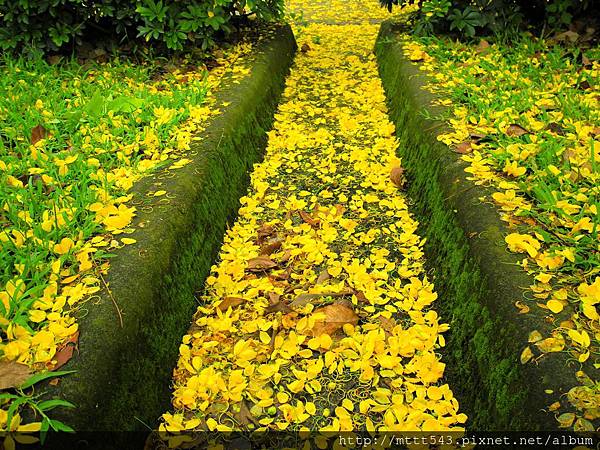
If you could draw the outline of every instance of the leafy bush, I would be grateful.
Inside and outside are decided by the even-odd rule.
[[[44,49],[57,50],[69,44],[79,43],[94,32],[119,38],[123,40],[138,37],[159,42],[174,50],[182,49],[185,44],[192,43],[205,49],[211,46],[217,36],[230,31],[234,20],[252,15],[265,19],[281,17],[283,9],[283,0],[194,0],[190,1],[170,0],[0,0],[0,48],[19,50],[28,46]]]
[[[393,5],[404,4],[418,5],[415,15],[416,31],[425,33],[438,32],[456,32],[464,36],[471,37],[479,33],[492,33],[506,35],[516,31],[524,25],[528,25],[548,30],[555,30],[569,26],[574,18],[581,17],[586,13],[590,14],[593,8],[598,8],[598,3],[591,0],[380,0],[381,4],[391,10]]]

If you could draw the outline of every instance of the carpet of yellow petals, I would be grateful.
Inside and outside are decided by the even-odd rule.
[[[389,173],[401,163],[395,155],[394,125],[388,119],[383,91],[372,51],[379,26],[366,22],[361,24],[310,24],[297,33],[301,47],[291,71],[269,140],[264,162],[255,166],[248,195],[242,198],[238,221],[226,234],[218,264],[212,267],[203,300],[181,345],[179,362],[174,372],[173,412],[165,414],[160,428],[173,447],[195,439],[193,434],[180,431],[270,430],[335,432],[351,430],[460,430],[467,417],[462,413],[450,387],[442,381],[445,367],[436,351],[444,345],[443,332],[448,329],[432,308],[437,296],[423,269],[422,239],[415,233],[417,222],[409,215],[406,200]],[[363,3],[350,1],[338,12],[343,18],[347,9],[358,12]]]
[[[110,62],[77,76],[70,71],[63,81],[56,82],[63,89],[48,91],[51,77],[64,74],[59,67],[53,75],[12,66],[5,68],[7,77],[16,76],[17,82],[8,94],[7,103],[0,106],[1,137],[9,139],[14,136],[15,147],[4,147],[0,167],[2,214],[0,218],[0,247],[2,254],[0,298],[2,388],[18,387],[28,374],[56,369],[69,359],[74,349],[65,345],[77,341],[79,307],[101,289],[109,266],[106,255],[123,245],[132,244],[136,240],[126,236],[133,231],[132,221],[136,214],[130,191],[135,181],[159,168],[179,169],[191,161],[184,157],[196,134],[202,130],[208,118],[220,112],[212,94],[225,76],[232,76],[235,81],[248,73],[243,56],[250,54],[252,45],[242,43],[222,53],[216,60],[217,67],[209,73],[202,69],[191,71],[174,69],[157,78],[146,78],[129,65],[114,67]],[[14,398],[3,397],[0,412],[0,431],[39,431],[40,423],[22,425],[18,408],[10,413],[10,424],[5,423]],[[90,89],[103,89],[115,100],[111,104],[100,94],[89,97]],[[122,108],[119,98],[132,102],[130,109]],[[70,123],[66,119],[83,116],[83,120]],[[24,115],[19,122],[11,117],[12,113]],[[17,105],[26,109],[14,113]],[[151,195],[165,195],[164,190]]]
[[[593,431],[592,421],[600,418],[600,385],[598,381],[600,334],[600,273],[598,236],[600,199],[598,160],[600,156],[600,62],[584,57],[581,63],[571,61],[567,50],[543,41],[527,40],[512,49],[485,43],[472,47],[440,40],[425,43],[406,36],[405,55],[432,75],[428,89],[436,94],[439,102],[451,109],[450,130],[437,138],[454,148],[470,166],[466,170],[475,183],[493,187],[496,191],[488,200],[493,201],[511,230],[506,239],[508,250],[525,255],[521,266],[536,278],[530,293],[531,301],[516,303],[522,314],[535,307],[547,311],[546,319],[557,326],[551,335],[544,335],[531,329],[530,339],[521,356],[524,365],[554,352],[568,352],[574,362],[573,369],[580,384],[572,388],[565,399],[576,408],[577,413],[564,413],[557,418],[561,426]],[[558,402],[549,406],[550,412],[559,409],[562,405]]]

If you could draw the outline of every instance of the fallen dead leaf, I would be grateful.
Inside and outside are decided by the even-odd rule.
[[[258,228],[257,233],[259,241],[263,241],[268,237],[274,234],[275,232],[275,228],[271,225],[264,224]]]
[[[524,128],[517,124],[511,124],[506,131],[506,134],[511,137],[519,137],[526,134],[530,134],[530,132]]]
[[[36,125],[31,131],[31,145],[34,145],[41,140],[47,137],[48,133],[46,129],[41,125]]]
[[[293,311],[287,304],[282,301],[276,301],[278,302],[272,304],[265,309],[265,314],[268,314],[277,312],[281,312],[284,314],[288,314],[293,312]]]
[[[338,216],[342,216],[346,209],[343,205],[339,204],[337,204],[335,205],[336,211],[336,217]]]
[[[548,130],[557,134],[561,136],[563,136],[566,134],[565,129],[561,127],[558,123],[554,122],[552,122],[545,128]]]
[[[395,166],[397,167],[392,168],[390,174],[390,179],[393,183],[395,185],[398,187],[402,187],[405,183],[404,173],[404,169],[400,166]]]
[[[396,325],[395,321],[394,320],[380,315],[377,319],[380,323],[385,332],[389,333],[389,334],[393,333],[393,330]]]
[[[283,263],[288,262],[291,258],[291,250],[288,249],[283,252],[283,254],[279,260],[279,261]]]
[[[368,300],[365,295],[362,291],[358,291],[353,294],[356,296],[358,302],[363,303],[368,303]]]
[[[268,239],[261,247],[260,251],[260,255],[269,255],[275,251],[280,249],[284,241],[282,238],[276,237],[275,237]]]
[[[322,320],[317,320],[311,331],[313,336],[317,337],[323,334],[333,335],[338,330],[342,328],[346,324],[356,325],[359,318],[351,307],[341,304],[331,304],[315,310],[313,314],[324,314],[325,318]]]
[[[12,361],[4,361],[0,363],[0,390],[8,389],[14,387],[18,387],[29,378],[31,372],[29,366]]]
[[[72,357],[75,349],[76,345],[72,343],[65,345],[57,351],[53,359],[57,362],[52,368],[53,371],[58,369],[65,365]]]
[[[216,307],[222,312],[226,312],[230,307],[233,308],[242,304],[247,301],[246,300],[246,299],[238,297],[227,297]]]
[[[591,60],[585,55],[582,55],[582,62],[583,66],[591,66],[592,64]]]
[[[580,35],[578,33],[569,30],[558,34],[553,37],[554,40],[558,42],[567,42],[574,43],[579,39]]]
[[[249,260],[247,268],[249,271],[258,272],[271,269],[277,266],[277,264],[267,256],[258,256],[260,257],[253,258]]]
[[[454,149],[455,152],[461,154],[467,154],[472,152],[473,150],[472,145],[471,147],[471,142],[463,142],[461,143],[456,145]]]
[[[299,211],[299,214],[303,221],[307,223],[312,227],[318,227],[320,224],[320,219],[316,219],[314,218],[309,214],[303,211]]]
[[[246,404],[245,399],[238,403],[240,410],[235,415],[241,425],[246,426],[252,423],[257,426],[261,426],[258,421],[250,411]]]
[[[586,80],[582,80],[584,81],[579,82],[577,86],[578,89],[583,90],[587,90],[591,88],[591,84]]]
[[[324,269],[319,275],[316,281],[317,284],[322,284],[331,278],[330,277],[330,276],[327,270],[328,269]]]
[[[482,54],[487,52],[490,46],[489,42],[484,39],[483,38],[475,48],[475,52],[479,54]]]

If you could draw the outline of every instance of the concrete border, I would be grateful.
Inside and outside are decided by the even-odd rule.
[[[443,320],[451,325],[443,355],[448,380],[469,420],[467,428],[475,431],[540,430],[555,430],[559,427],[552,414],[543,410],[556,401],[568,402],[562,395],[578,383],[566,353],[552,353],[524,365],[520,364],[520,354],[528,344],[528,334],[536,328],[546,338],[554,327],[545,321],[543,310],[530,303],[531,311],[526,314],[519,314],[514,302],[524,300],[525,288],[534,282],[517,263],[524,257],[507,252],[504,237],[509,232],[494,206],[482,203],[478,198],[491,192],[466,179],[467,163],[435,138],[447,127],[444,123],[426,118],[439,116],[443,108],[431,106],[432,94],[422,89],[428,77],[404,57],[398,35],[402,27],[389,21],[382,24],[375,49],[392,120],[395,124],[400,144],[399,152],[409,178],[408,193],[415,203],[412,209],[420,221],[423,235],[427,237],[426,254],[439,296],[437,303]],[[533,354],[540,355],[532,344]]]
[[[194,292],[201,288],[220,247],[227,224],[232,223],[239,207],[239,199],[246,191],[252,166],[261,159],[267,142],[266,132],[272,125],[273,117],[296,47],[294,36],[288,24],[270,27],[269,35],[259,43],[250,65],[252,72],[238,83],[224,83],[216,94],[216,104],[223,112],[213,118],[187,156],[193,161],[179,170],[164,170],[137,183],[132,190],[138,211],[134,222],[136,243],[120,249],[112,260],[107,280],[112,296],[104,289],[99,301],[86,305],[87,315],[77,320],[80,326],[79,351],[61,370],[77,370],[75,374],[64,377],[57,387],[47,386],[47,396],[64,398],[78,406],[74,410],[57,409],[52,416],[83,432],[93,432],[103,443],[102,448],[120,448],[106,444],[107,433],[147,430],[142,423],[155,427],[161,414],[170,408],[172,370],[176,364],[181,338],[187,330],[196,305]],[[169,196],[151,199],[144,194],[159,188],[168,191]],[[134,434],[121,433],[127,444],[124,448],[142,448],[131,441]],[[113,298],[122,311],[123,325],[121,329]],[[57,436],[55,440],[59,447],[61,438]]]

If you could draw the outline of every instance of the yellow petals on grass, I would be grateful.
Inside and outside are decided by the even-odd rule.
[[[385,98],[372,52],[379,27],[366,20],[359,24],[330,25],[315,22],[302,30],[310,50],[297,54],[269,139],[264,161],[254,166],[249,193],[242,198],[237,221],[226,233],[219,257],[206,281],[206,292],[180,347],[180,357],[174,373],[173,407],[176,413],[164,414],[161,429],[168,430],[174,416],[200,418],[209,430],[227,427],[244,430],[329,431],[354,430],[360,413],[372,429],[407,430],[461,430],[466,417],[458,413],[459,404],[443,380],[445,366],[436,352],[444,342],[442,335],[449,328],[431,308],[438,296],[424,269],[422,240],[416,233],[419,224],[410,215],[405,197],[390,178],[390,168],[399,166],[393,127],[386,112]],[[352,14],[370,9],[354,0],[340,5]],[[308,13],[321,7],[316,3],[302,2]],[[231,411],[237,418],[229,421],[221,411]]]

